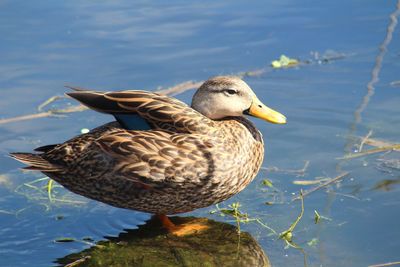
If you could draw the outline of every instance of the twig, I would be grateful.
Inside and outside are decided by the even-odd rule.
[[[365,140],[365,144],[375,147],[378,147],[391,146],[395,144],[387,141],[385,141],[372,138],[369,138]],[[361,137],[360,138],[361,140]]]
[[[252,71],[242,72],[238,73],[238,75],[240,78],[253,77],[257,77],[263,75],[265,73],[269,70],[269,71],[273,70],[271,68],[267,69],[268,68],[264,68],[262,69],[257,69]]]
[[[379,264],[370,265],[367,267],[382,267],[391,266],[400,265],[400,261],[396,261],[398,262],[391,262]]]
[[[348,194],[341,193],[328,190],[330,191],[327,192],[332,192],[336,195],[342,196],[345,197],[354,199],[360,201],[361,199],[355,196]]]
[[[355,153],[351,153],[346,155],[342,157],[336,158],[339,160],[347,159],[351,159],[364,156],[373,154],[386,151],[399,150],[400,148],[400,144],[393,144],[395,145],[380,147],[371,149],[363,152]]]
[[[4,124],[8,123],[21,121],[33,119],[48,117],[57,116],[61,116],[59,115],[70,113],[83,111],[88,109],[88,108],[82,105],[78,105],[76,106],[72,106],[65,109],[55,110],[51,110],[44,112],[19,116],[11,118],[4,119],[0,119],[0,124]]]
[[[318,186],[306,191],[304,191],[302,196],[303,198],[312,193],[318,190],[331,184],[340,180],[349,174],[349,172],[344,172],[336,177]],[[300,196],[297,196],[292,199],[292,201],[293,201],[297,200],[301,198]]]
[[[358,151],[361,152],[366,141],[367,140],[368,140],[370,136],[371,136],[373,132],[372,129],[368,132],[368,133],[362,140],[359,146],[359,147]]]
[[[172,87],[167,88],[165,89],[157,90],[156,92],[160,94],[170,95],[173,96],[180,93],[184,92],[188,90],[195,89],[201,86],[204,81],[197,82],[191,81],[188,81],[181,83]]]
[[[328,180],[330,180],[330,178],[320,178],[322,179],[312,180],[294,180],[292,183],[296,185],[301,185],[305,186],[319,184]]]
[[[38,111],[42,111],[44,107],[59,99],[63,99],[67,97],[63,96],[56,96],[58,95],[54,96],[50,98],[38,106]]]
[[[303,168],[299,169],[281,169],[277,167],[261,167],[262,170],[265,170],[271,172],[278,172],[290,174],[294,174],[297,176],[304,176],[307,169],[309,165],[310,161],[308,160],[306,160],[304,165]]]
[[[68,263],[70,264],[65,265],[65,267],[74,267],[80,265],[80,264],[85,262],[86,260],[91,258],[91,256],[84,256],[84,257],[74,261],[75,262]]]

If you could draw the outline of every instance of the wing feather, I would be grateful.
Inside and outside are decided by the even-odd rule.
[[[185,141],[185,146],[179,146],[175,140],[174,135],[153,135],[156,131],[125,131],[110,134],[97,139],[95,142],[101,150],[97,153],[104,153],[109,157],[114,159],[114,165],[115,175],[126,177],[135,181],[139,181],[152,187],[158,184],[171,185],[172,182],[181,183],[187,180],[200,179],[203,177],[190,177],[202,173],[208,173],[209,168],[207,160],[202,153],[193,153],[206,147],[200,137],[197,139],[192,136]],[[181,136],[178,140],[186,139]]]
[[[78,91],[67,93],[68,95],[94,110],[105,113],[116,114],[135,114],[140,116],[150,125],[151,129],[164,129],[172,132],[185,133],[206,133],[214,126],[215,122],[196,111],[184,103],[176,99],[150,92],[134,90],[128,90],[130,91],[109,92],[83,91]]]

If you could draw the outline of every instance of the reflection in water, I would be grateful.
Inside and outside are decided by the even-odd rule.
[[[387,154],[377,160],[378,163],[377,163],[376,167],[379,171],[388,175],[391,175],[388,177],[394,177],[392,178],[385,178],[375,183],[375,184],[372,189],[376,190],[389,191],[393,190],[396,185],[400,183],[400,178],[399,174],[400,170],[400,160],[397,156],[391,156]]]
[[[396,178],[398,179],[385,179],[381,181],[377,182],[373,188],[374,190],[378,190],[389,191],[393,190],[394,185],[399,184],[400,184],[400,178]]]
[[[128,230],[122,233],[117,237],[107,237],[108,241],[100,241],[97,245],[78,253],[68,255],[56,262],[62,266],[247,266],[270,266],[269,259],[255,239],[249,233],[243,232],[239,236],[235,227],[229,224],[205,219],[209,227],[207,230],[191,235],[179,237],[167,233],[161,226],[160,222],[153,218],[148,221],[137,229]],[[170,219],[177,225],[198,219],[191,217],[174,217]]]

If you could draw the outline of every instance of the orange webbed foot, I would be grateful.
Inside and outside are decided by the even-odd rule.
[[[205,219],[195,219],[192,221],[178,225],[174,224],[166,215],[157,215],[161,222],[164,228],[168,230],[168,232],[172,234],[180,237],[194,234],[199,233],[209,228]]]

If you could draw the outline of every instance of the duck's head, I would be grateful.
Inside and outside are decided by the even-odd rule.
[[[217,76],[205,81],[193,96],[192,107],[199,112],[207,117],[215,120],[233,116],[237,116],[250,115],[273,123],[282,124],[286,123],[286,117],[280,113],[268,107],[261,102],[249,86],[244,81],[237,77],[231,76]]]

